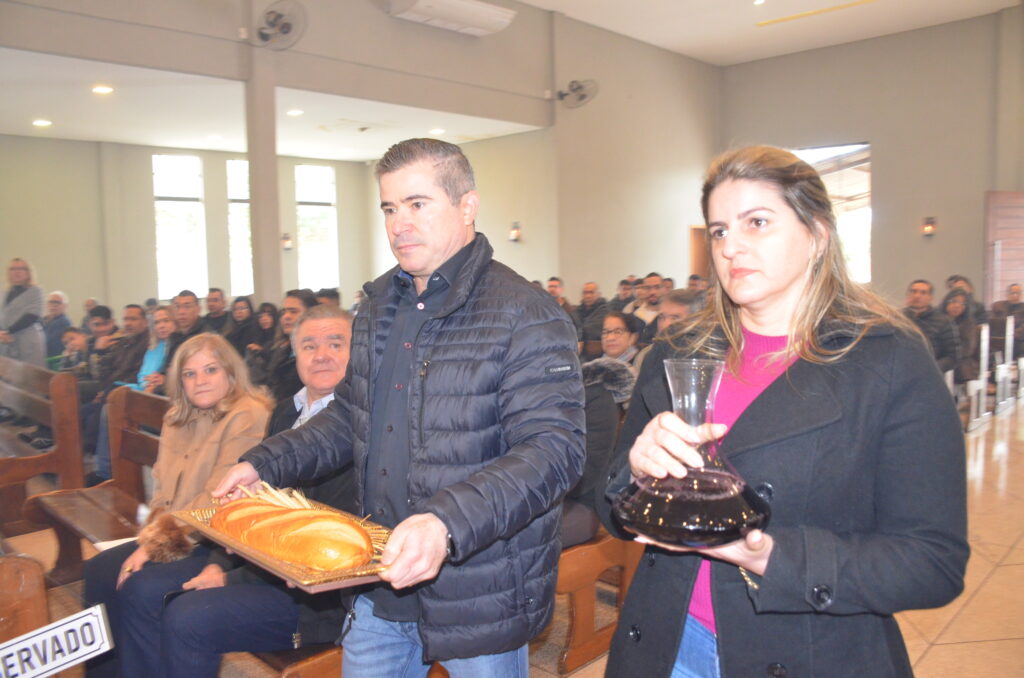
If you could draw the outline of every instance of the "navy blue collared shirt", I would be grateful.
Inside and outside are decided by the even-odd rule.
[[[412,514],[408,492],[411,446],[409,423],[411,415],[408,394],[410,383],[424,367],[414,361],[415,348],[423,325],[442,310],[454,279],[469,257],[470,245],[466,245],[431,275],[424,293],[417,295],[412,275],[400,270],[392,279],[391,293],[398,302],[395,316],[387,336],[379,370],[374,380],[363,506],[373,521],[392,528]],[[375,616],[394,621],[418,621],[419,606],[416,588],[397,591],[386,586],[378,586],[368,594],[375,605]],[[388,300],[380,300],[382,307]]]

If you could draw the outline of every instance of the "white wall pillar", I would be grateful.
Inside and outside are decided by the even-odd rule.
[[[995,190],[1024,191],[1024,7],[1019,5],[998,12],[998,30],[996,80],[996,124],[995,163]]]
[[[246,80],[245,95],[250,191],[251,222],[255,300],[279,303],[283,293],[280,243],[276,132],[275,74],[274,52],[251,46],[248,50],[250,69]]]
[[[209,286],[222,288],[226,297],[232,297],[234,293],[231,287],[230,264],[230,248],[228,222],[228,208],[226,163],[224,159],[203,154],[204,200],[206,227],[207,266]],[[193,290],[202,298],[207,295],[207,290]]]

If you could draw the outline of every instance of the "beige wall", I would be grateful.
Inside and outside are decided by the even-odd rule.
[[[996,59],[995,85],[996,89],[996,162],[994,190],[1024,191],[1024,4],[997,13]]]
[[[537,131],[467,144],[463,148],[474,169],[481,203],[477,218],[477,231],[485,234],[495,251],[495,258],[512,268],[529,280],[545,279],[558,270],[560,255],[554,129]],[[509,242],[508,233],[514,221],[520,222],[523,234],[520,242]]]
[[[699,196],[702,174],[713,153],[718,132],[719,69],[567,18],[555,17],[556,81],[561,88],[573,79],[596,79],[600,85],[598,97],[576,109],[556,106],[560,272],[571,300],[578,301],[582,284],[594,279],[608,299],[615,293],[617,281],[632,272],[640,276],[653,269],[679,280],[689,273],[689,225],[700,223]]]
[[[50,143],[28,138],[0,135],[0,259],[4,265],[14,256],[26,258],[35,268],[36,281],[46,290],[63,289],[71,298],[71,318],[78,319],[82,316],[81,305],[86,297],[105,295],[107,286],[104,276],[105,253],[101,230],[100,158],[97,144],[78,142]]]
[[[531,279],[561,274],[574,300],[582,283],[595,278],[608,296],[620,276],[655,269],[679,279],[689,273],[688,226],[699,222],[700,176],[713,154],[731,145],[756,142],[798,147],[866,140],[872,143],[875,199],[874,276],[882,291],[898,301],[907,280],[921,275],[938,281],[955,270],[980,281],[983,267],[982,194],[988,188],[1023,189],[1024,10],[1019,7],[978,19],[721,69],[510,0],[495,0],[521,12],[509,30],[480,40],[386,17],[382,0],[307,0],[310,30],[294,49],[261,54],[271,84],[502,118],[546,127],[538,132],[465,145],[477,169],[483,203],[478,227],[494,241],[498,256]],[[1,138],[0,242],[35,260],[61,287],[76,279],[81,291],[121,303],[156,290],[147,148]],[[250,74],[252,50],[236,33],[263,4],[237,0],[208,2],[27,0],[5,4],[0,40],[3,46],[245,80]],[[358,284],[393,265],[379,216],[371,167],[338,162],[341,286],[347,301]],[[601,88],[596,100],[568,110],[544,97],[574,79],[597,79]],[[225,237],[217,230],[209,237],[212,281],[226,276]],[[210,222],[223,222],[223,199],[212,190],[207,205]],[[939,218],[939,234],[927,241],[917,231],[924,216]],[[290,206],[283,200],[277,210],[279,231],[294,232]],[[289,196],[289,159],[276,165],[280,196]],[[511,221],[523,222],[524,241],[515,245],[505,239]],[[46,240],[22,227],[28,221],[45,223]],[[282,284],[293,285],[295,270],[283,259]],[[63,200],[50,199],[55,181]]]
[[[995,184],[997,75],[999,66],[997,46],[1000,21],[1018,20],[1005,13],[725,68],[723,106],[723,148],[753,143],[800,147],[870,142],[872,146],[872,267],[875,286],[892,300],[901,303],[907,283],[914,278],[927,278],[941,287],[949,274],[964,273],[981,289],[984,250],[983,209],[984,192]],[[920,225],[927,215],[938,219],[938,233],[929,239],[921,236]]]

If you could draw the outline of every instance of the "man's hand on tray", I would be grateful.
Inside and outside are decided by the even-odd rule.
[[[393,588],[402,589],[436,577],[447,556],[448,546],[448,529],[438,517],[430,513],[411,515],[395,527],[383,551],[381,563],[388,568],[379,575],[382,580],[390,582]]]
[[[242,486],[251,491],[259,490],[260,478],[254,467],[249,462],[241,462],[230,468],[225,476],[211,494],[215,500],[232,501],[245,496]]]

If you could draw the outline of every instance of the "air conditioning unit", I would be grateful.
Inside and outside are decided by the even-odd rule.
[[[517,15],[516,11],[477,0],[389,0],[388,13],[392,16],[477,37],[489,35],[505,29]]]

